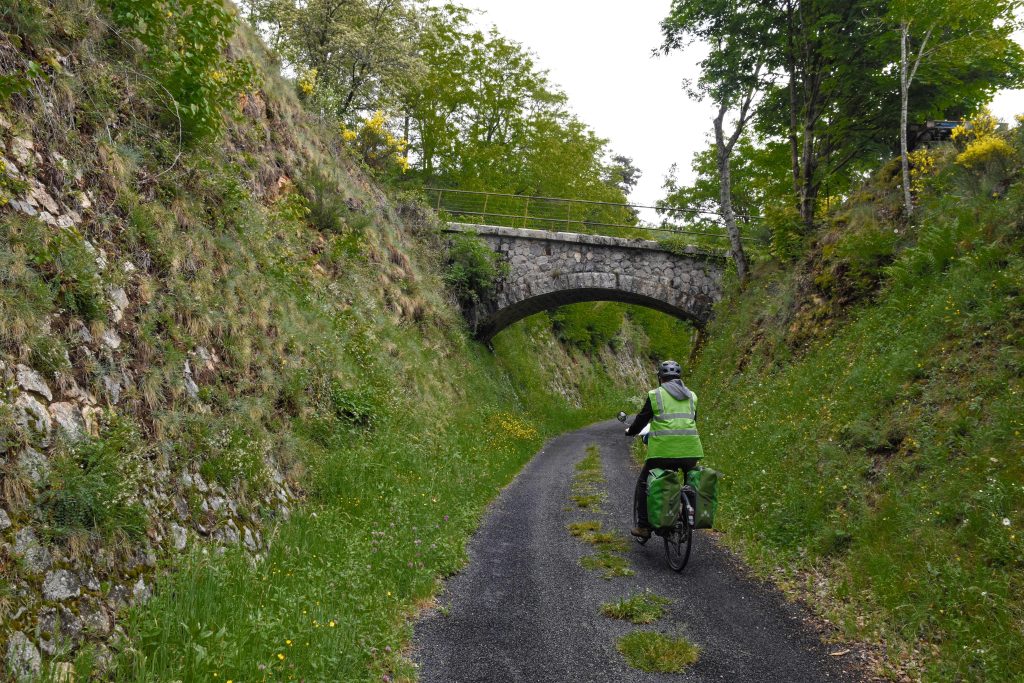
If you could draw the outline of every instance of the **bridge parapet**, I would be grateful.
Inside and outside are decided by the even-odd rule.
[[[617,301],[647,306],[702,325],[710,318],[714,304],[721,298],[721,280],[726,264],[725,257],[694,247],[688,247],[681,252],[669,251],[656,242],[586,234],[454,223],[447,230],[453,233],[474,233],[504,258],[510,267],[509,275],[500,281],[491,297],[474,305],[466,314],[478,337],[487,341],[508,325],[526,316],[558,306],[585,301]]]

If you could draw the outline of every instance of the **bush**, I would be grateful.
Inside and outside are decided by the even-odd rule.
[[[252,87],[256,79],[256,69],[247,60],[231,62],[224,56],[235,27],[235,18],[220,0],[105,0],[116,23],[147,48],[147,66],[154,74],[158,82],[174,100],[172,108],[180,122],[185,140],[196,140],[213,136],[221,130],[224,112],[236,106],[238,94]]]
[[[956,163],[975,173],[995,172],[1005,174],[1011,162],[1016,156],[1016,151],[1005,139],[995,136],[989,136],[971,141],[956,159]]]
[[[444,277],[446,283],[452,290],[461,305],[466,306],[475,304],[493,292],[498,280],[509,273],[509,265],[495,253],[475,234],[461,233],[453,236],[450,242],[447,267]]]
[[[377,111],[374,115],[363,120],[362,124],[354,130],[341,126],[341,133],[343,139],[373,171],[387,173],[404,173],[410,168],[406,150],[409,144],[406,140],[397,138],[387,130],[387,121],[383,111]]]
[[[104,427],[99,438],[61,447],[53,461],[46,488],[40,498],[40,509],[45,517],[51,534],[56,538],[68,538],[83,532],[89,535],[107,539],[121,535],[139,539],[146,531],[146,513],[135,497],[142,471],[143,444],[134,426],[124,418],[111,417]]]
[[[16,219],[9,224],[7,235],[13,248],[9,251],[0,252],[0,283],[10,281],[27,299],[7,302],[0,294],[0,310],[6,308],[18,316],[17,309],[24,309],[26,316],[31,308],[51,306],[50,296],[54,296],[62,306],[87,321],[101,320],[107,317],[102,284],[96,263],[95,249],[79,234],[66,230],[53,230],[36,219]],[[41,280],[52,292],[48,297],[39,287]],[[31,268],[31,272],[19,267],[24,259]]]

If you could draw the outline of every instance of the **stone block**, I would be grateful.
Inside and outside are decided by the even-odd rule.
[[[40,675],[42,660],[39,651],[22,631],[14,631],[8,639],[5,661],[7,670],[14,680],[19,683],[36,679]]]
[[[48,401],[52,401],[53,397],[50,389],[43,377],[37,372],[25,365],[20,364],[16,366],[16,380],[20,388],[24,390],[33,392],[43,397]]]
[[[81,593],[78,578],[71,572],[63,569],[50,572],[46,574],[43,584],[43,595],[46,600],[57,601],[63,601],[74,597],[78,597]]]

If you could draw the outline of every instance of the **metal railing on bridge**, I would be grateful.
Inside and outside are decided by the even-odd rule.
[[[712,217],[719,215],[715,212],[686,208],[674,208],[610,202],[439,188],[425,188],[431,205],[439,212],[445,212],[454,219],[462,219],[469,222],[508,227],[647,238],[676,234],[717,240],[724,247],[728,239],[723,227],[708,229],[642,224],[639,212],[656,210],[669,216],[682,214]]]

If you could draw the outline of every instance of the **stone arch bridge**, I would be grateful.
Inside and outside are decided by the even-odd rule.
[[[491,296],[465,311],[476,337],[487,342],[504,328],[529,315],[563,305],[588,301],[613,301],[646,306],[703,326],[711,317],[713,306],[721,297],[721,281],[727,262],[725,257],[690,246],[681,253],[670,252],[656,242],[574,233],[453,223],[445,230],[450,233],[474,233],[509,263],[510,271],[497,285]]]

